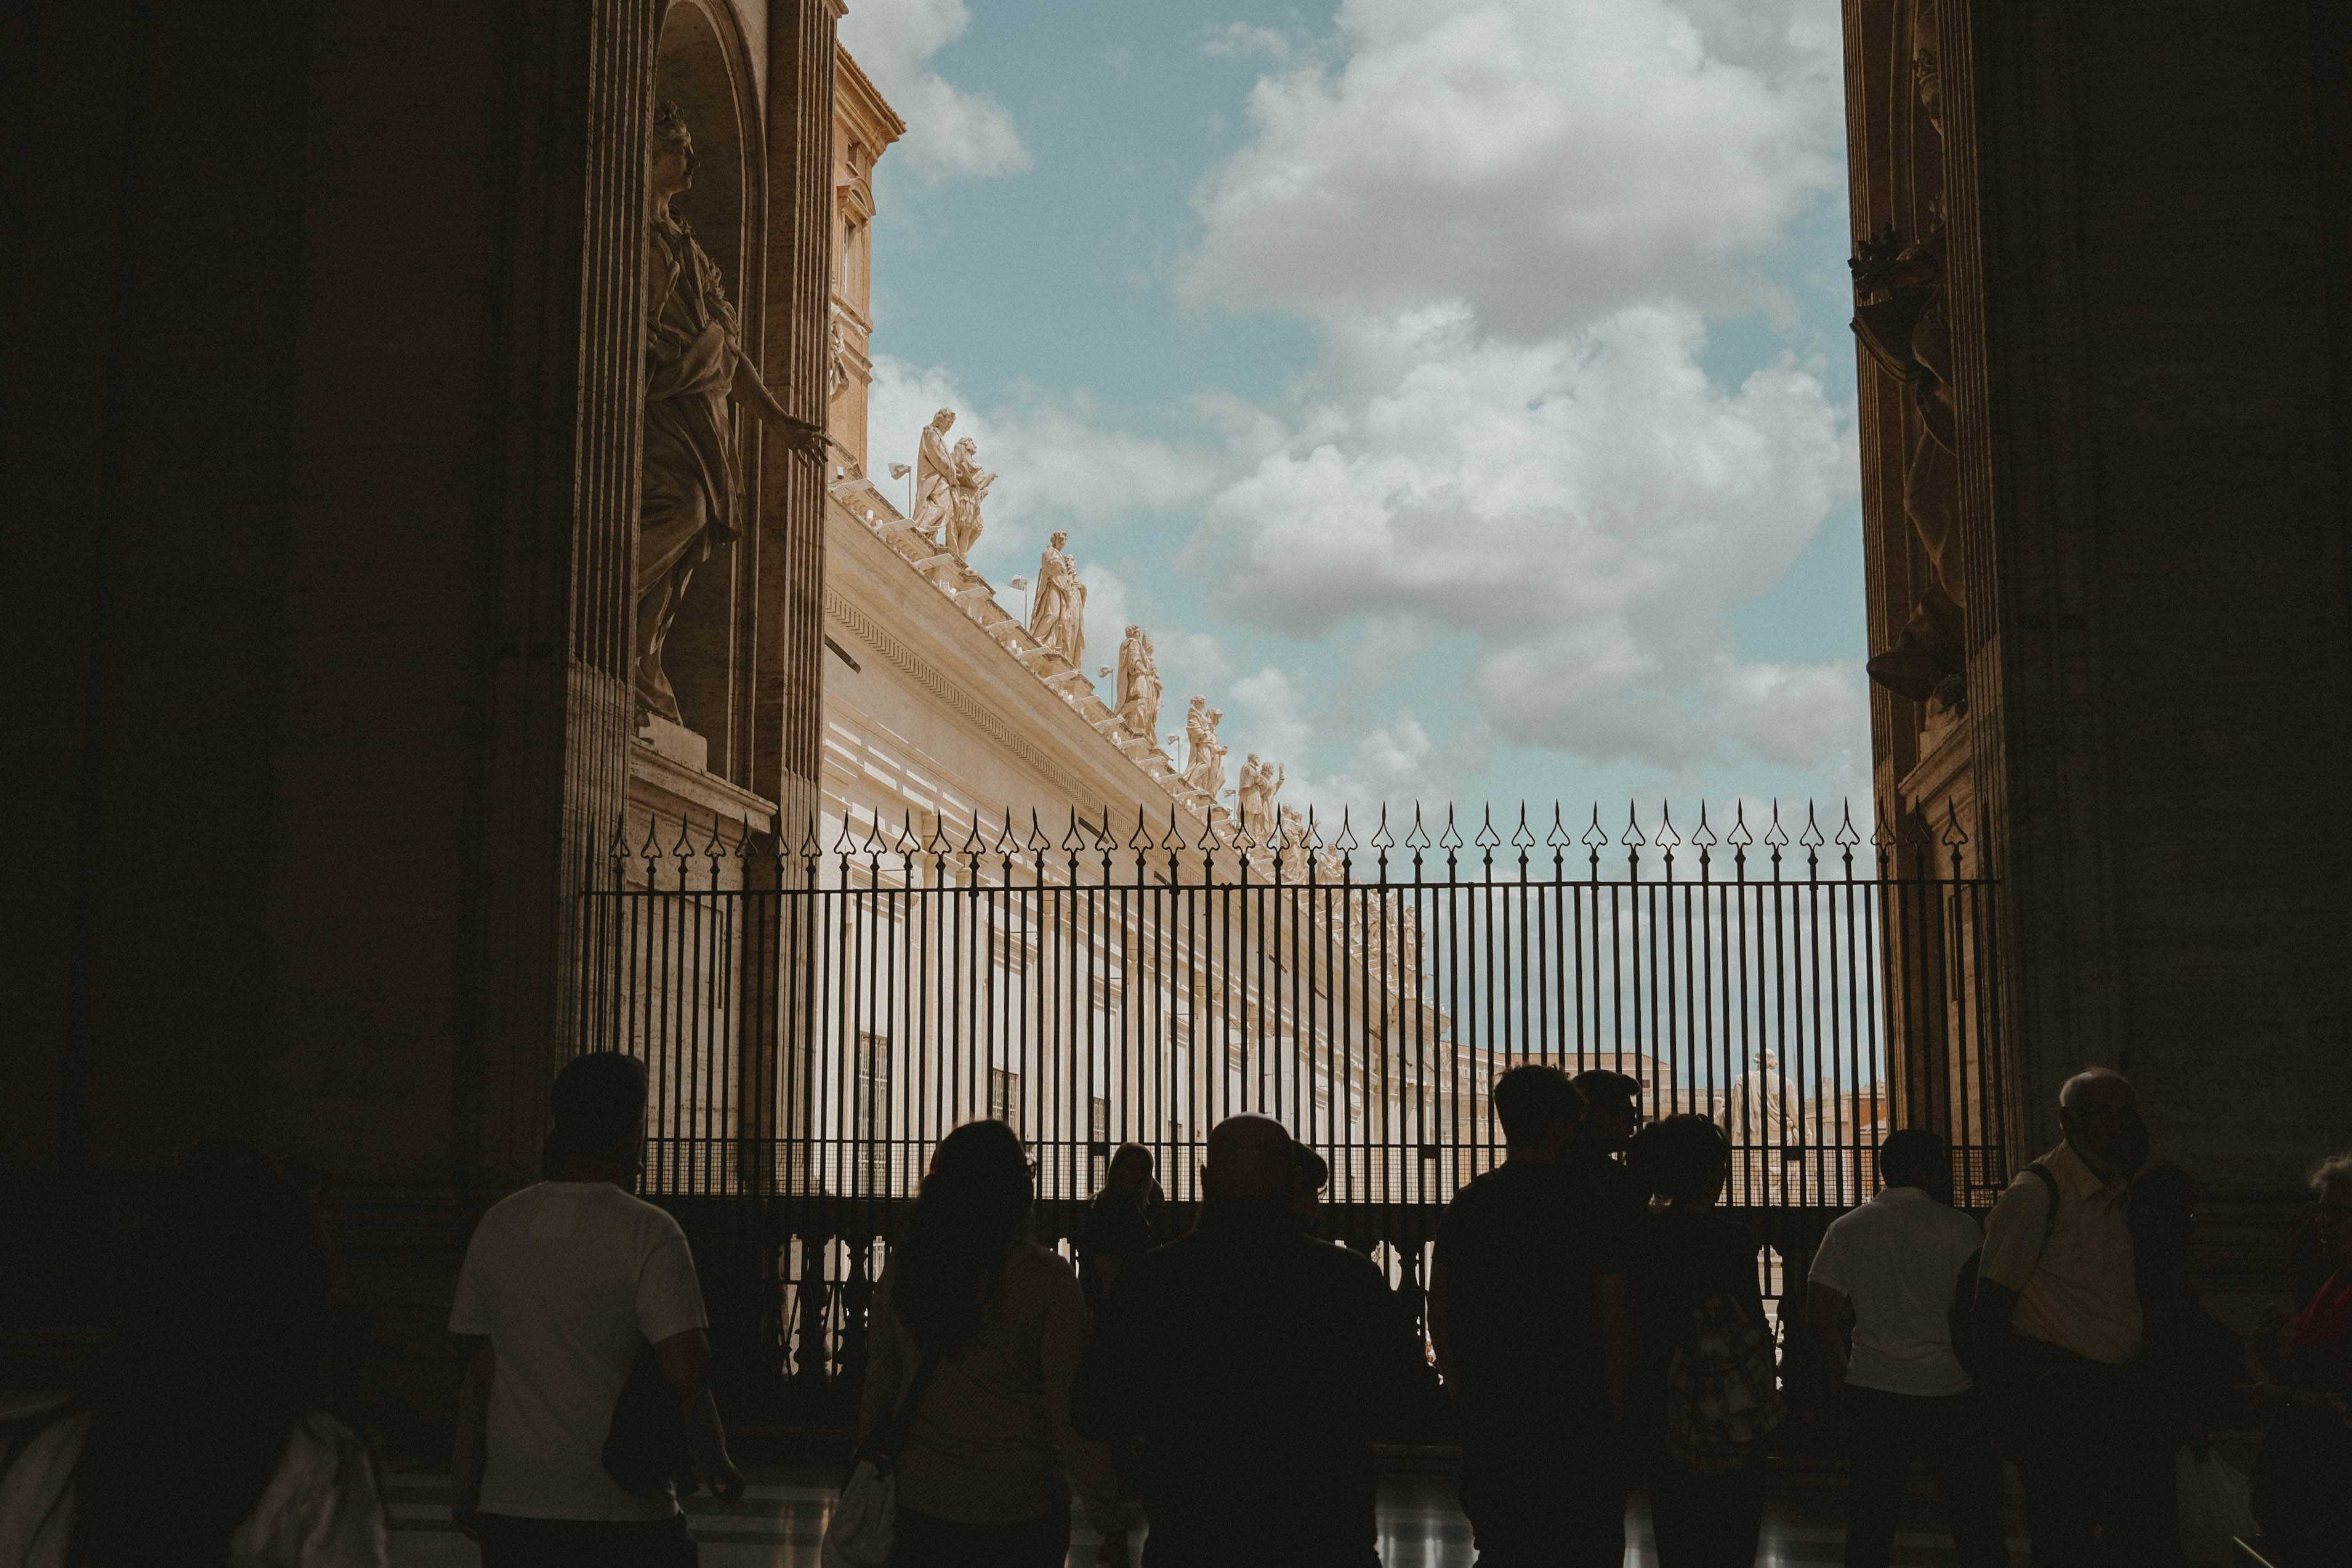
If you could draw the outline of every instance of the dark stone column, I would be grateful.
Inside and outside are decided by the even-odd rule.
[[[478,1035],[459,1079],[463,1145],[473,1180],[497,1187],[534,1174],[547,1085],[563,1056],[604,1045],[614,921],[582,896],[611,881],[610,850],[625,810],[632,714],[629,674],[643,384],[645,162],[661,0],[535,0],[521,9],[510,86],[519,158],[512,174],[503,423],[499,431],[499,605],[483,826]]]
[[[844,8],[838,0],[773,0],[769,14],[767,338],[761,350],[767,382],[793,414],[822,426],[825,417],[825,327],[829,316],[832,228],[832,134],[836,23]],[[791,454],[772,435],[762,440],[759,470],[765,528],[756,572],[759,623],[751,789],[779,804],[782,835],[794,845],[814,804],[822,744],[824,536],[826,467]]]
[[[818,802],[823,735],[823,597],[826,466],[793,453],[770,434],[762,437],[758,466],[762,525],[755,571],[757,617],[751,788],[779,805],[775,856],[757,858],[746,872],[753,885],[790,885],[805,877],[809,863],[798,854]],[[822,426],[825,419],[825,330],[831,309],[833,121],[838,0],[773,0],[769,16],[766,297],[769,326],[761,358],[768,383],[791,413]],[[760,1004],[747,1031],[742,1129],[749,1148],[793,1135],[793,1110],[805,1101],[811,933],[799,904],[792,899],[753,900],[751,951],[772,966],[772,983],[745,988]],[[780,1157],[745,1164],[753,1190],[770,1190]]]

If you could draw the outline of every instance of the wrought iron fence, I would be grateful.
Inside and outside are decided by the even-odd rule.
[[[1933,1125],[1952,1139],[1960,1202],[1986,1205],[2006,1176],[1992,883],[1965,871],[1958,830],[1908,843],[1807,810],[1793,831],[1770,804],[1677,829],[1669,811],[1617,825],[1552,810],[1326,826],[1293,818],[1260,841],[1224,820],[1113,822],[1104,814],[951,822],[830,817],[786,844],[654,827],[641,842],[619,841],[586,926],[617,969],[596,1034],[648,1061],[654,1092],[646,1188],[688,1219],[707,1273],[737,1290],[739,1377],[775,1395],[854,1384],[862,1363],[862,1313],[887,1240],[937,1140],[961,1121],[997,1115],[1019,1130],[1036,1158],[1042,1225],[1065,1237],[1119,1143],[1150,1147],[1172,1205],[1192,1205],[1205,1130],[1241,1110],[1275,1114],[1331,1163],[1326,1215],[1333,1237],[1373,1254],[1416,1308],[1436,1216],[1457,1187],[1503,1157],[1486,1092],[1496,1073],[1523,1061],[1620,1071],[1640,1082],[1646,1113],[1701,1113],[1723,1124],[1734,1150],[1727,1201],[1758,1226],[1769,1295],[1792,1288],[1826,1219],[1874,1191],[1875,1143],[1894,1124]]]

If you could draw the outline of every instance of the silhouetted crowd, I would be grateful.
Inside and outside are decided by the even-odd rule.
[[[1234,1115],[1208,1135],[1196,1220],[1178,1236],[1146,1149],[1118,1149],[1075,1239],[1077,1268],[1033,1237],[1034,1168],[1016,1132],[997,1120],[961,1125],[941,1142],[872,1297],[857,1451],[823,1544],[827,1568],[1048,1568],[1069,1555],[1074,1497],[1116,1566],[1142,1526],[1149,1568],[1363,1568],[1377,1563],[1375,1442],[1447,1405],[1462,1443],[1461,1501],[1485,1568],[1622,1563],[1629,1494],[1645,1492],[1661,1568],[1754,1564],[1785,1375],[1752,1232],[1720,1207],[1732,1153],[1721,1128],[1696,1114],[1643,1123],[1633,1080],[1523,1064],[1491,1088],[1507,1157],[1458,1192],[1429,1241],[1425,1333],[1381,1266],[1318,1235],[1329,1166],[1269,1117]],[[2185,1172],[2150,1164],[2132,1085],[2096,1069],[2063,1086],[2061,1145],[2018,1173],[1982,1226],[1951,1206],[1952,1153],[1932,1132],[1896,1131],[1879,1148],[1882,1191],[1828,1227],[1807,1268],[1801,1325],[1837,1375],[1850,1448],[1848,1565],[1888,1564],[1906,1485],[1924,1468],[1963,1565],[2006,1563],[2002,1457],[2017,1468],[2036,1568],[2120,1568],[2240,1560],[2301,1568],[2352,1563],[2352,1155],[2320,1164],[2294,1242],[2291,1296],[2250,1343],[2205,1310],[2188,1270],[2198,1195]],[[325,1249],[299,1184],[253,1155],[209,1155],[158,1204],[106,1358],[73,1399],[0,1427],[0,1565],[212,1564],[373,1568],[387,1561],[383,1505],[367,1448],[319,1406],[327,1309]],[[467,1349],[453,1459],[454,1515],[489,1566],[690,1564],[680,1493],[743,1494],[710,1389],[711,1343],[693,1259],[675,1220],[636,1197],[646,1082],[635,1061],[605,1053],[575,1060],[557,1080],[544,1180],[492,1207],[468,1246],[449,1323]],[[2216,1453],[2217,1434],[2262,1429],[2251,1485]]]

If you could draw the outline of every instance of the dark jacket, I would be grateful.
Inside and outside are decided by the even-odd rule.
[[[1150,1523],[1146,1568],[1245,1568],[1258,1563],[1297,1568],[1357,1568],[1376,1563],[1372,1438],[1433,1382],[1418,1333],[1378,1270],[1366,1258],[1307,1236],[1283,1203],[1210,1204],[1192,1234],[1145,1255],[1122,1277],[1079,1376],[1079,1424],[1097,1436],[1144,1440],[1144,1501]]]

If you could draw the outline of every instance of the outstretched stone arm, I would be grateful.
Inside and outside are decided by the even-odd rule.
[[[801,419],[788,412],[772,393],[751,364],[749,357],[738,350],[734,389],[737,395],[757,411],[768,423],[780,427],[792,449],[803,457],[823,462],[829,445],[836,444],[822,426]]]

